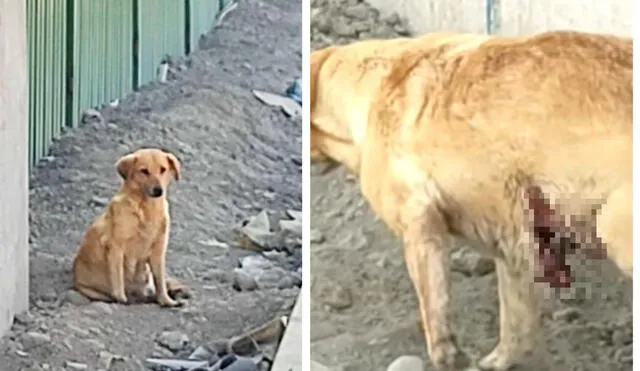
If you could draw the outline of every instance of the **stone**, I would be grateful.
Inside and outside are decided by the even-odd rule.
[[[371,7],[364,3],[360,3],[344,8],[343,14],[350,18],[361,20],[371,19],[374,12],[371,9]]]
[[[632,344],[633,340],[633,334],[632,327],[627,328],[619,329],[612,332],[611,339],[612,343],[616,346],[622,346]]]
[[[67,290],[63,295],[63,300],[65,303],[69,303],[76,306],[80,306],[87,305],[91,303],[91,300],[80,293],[78,291],[71,289],[72,290]]]
[[[15,315],[14,318],[14,323],[17,324],[24,326],[28,326],[34,322],[34,318],[32,314],[28,311],[23,312]]]
[[[281,229],[284,230],[288,231],[298,236],[302,236],[302,227],[301,220],[297,220],[295,219],[293,220],[280,220],[279,223]]]
[[[258,286],[256,280],[249,274],[240,268],[235,268],[233,274],[233,288],[240,291],[251,291],[256,290]]]
[[[188,345],[190,340],[188,336],[182,332],[176,331],[165,331],[158,337],[157,342],[164,347],[174,352],[182,350]]]
[[[325,241],[325,237],[320,231],[316,230],[311,230],[310,233],[309,240],[310,238],[310,243],[315,244],[320,244],[324,242]]]
[[[422,359],[416,356],[404,355],[397,358],[387,367],[387,371],[422,371],[424,367]]]
[[[581,317],[582,313],[580,309],[573,307],[568,307],[555,311],[552,315],[552,319],[556,321],[572,322]]]
[[[51,338],[48,334],[32,331],[30,331],[25,333],[21,336],[19,340],[25,350],[28,350],[40,346],[47,344],[51,342]]]
[[[101,113],[95,109],[89,108],[83,112],[82,119],[81,119],[83,124],[96,123],[101,123],[103,122],[103,118]]]
[[[106,351],[100,351],[98,357],[98,368],[101,370],[109,370],[111,367],[114,361],[123,361],[124,357],[117,355],[111,353]]]
[[[311,360],[310,363],[310,371],[332,371],[332,369],[326,366],[321,363]]]
[[[93,302],[90,306],[91,308],[96,310],[100,313],[105,314],[112,314],[113,312],[113,305],[105,302],[96,301],[98,302]]]
[[[336,310],[342,310],[350,308],[353,304],[352,294],[349,289],[337,283],[328,288],[329,291],[325,293],[324,302],[325,306],[329,307],[329,309]]]
[[[262,247],[270,245],[275,235],[272,229],[269,216],[264,210],[257,215],[249,219],[246,224],[240,227],[239,230],[254,243]]]
[[[88,365],[84,363],[68,361],[66,361],[65,364],[65,368],[68,370],[86,370],[88,369]]]
[[[356,32],[355,28],[348,24],[343,20],[344,21],[336,22],[334,23],[332,28],[334,33],[338,36],[346,37],[350,37],[355,36]]]
[[[174,353],[168,349],[161,346],[156,346],[153,351],[152,353],[152,357],[157,358],[170,358],[174,356]]]
[[[109,199],[105,197],[96,196],[92,196],[89,202],[89,203],[91,206],[102,207],[106,206],[109,202]]]
[[[209,360],[213,355],[208,349],[202,346],[198,346],[189,356],[188,359],[197,360]]]

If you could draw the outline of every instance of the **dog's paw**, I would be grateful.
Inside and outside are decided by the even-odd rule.
[[[441,342],[434,346],[432,348],[430,352],[430,359],[437,370],[448,371],[460,371],[467,370],[472,364],[471,359],[467,354],[467,353],[460,349],[454,341],[449,341],[445,342]]]
[[[192,296],[190,291],[187,286],[183,284],[176,279],[172,278],[167,278],[167,291],[170,297],[175,300],[180,299],[190,299]]]
[[[182,301],[174,300],[168,297],[167,298],[158,300],[158,304],[162,307],[171,308],[175,308],[184,306],[184,304]]]
[[[478,362],[478,366],[480,370],[485,371],[503,371],[508,370],[514,365],[509,354],[509,352],[502,347],[498,346],[489,354],[483,358]]]
[[[112,296],[115,302],[121,304],[125,304],[123,305],[129,304],[129,300],[126,294],[122,293],[116,293],[118,294],[113,293]]]

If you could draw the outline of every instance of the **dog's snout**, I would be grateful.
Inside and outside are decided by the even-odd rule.
[[[163,191],[162,187],[158,186],[155,186],[151,188],[149,193],[151,197],[158,197],[162,196],[163,192]]]

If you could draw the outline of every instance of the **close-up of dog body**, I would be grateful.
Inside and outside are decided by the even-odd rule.
[[[632,40],[627,38],[568,31],[553,31],[530,36],[512,37],[434,32],[415,38],[364,41],[342,46],[331,46],[311,53],[311,159],[345,165],[359,177],[360,189],[373,210],[403,242],[404,258],[417,295],[430,359],[437,370],[462,370],[472,367],[490,370],[505,370],[520,363],[523,358],[540,347],[541,305],[535,276],[540,259],[537,248],[559,248],[559,239],[587,250],[600,250],[629,278],[632,273]],[[458,344],[449,309],[451,303],[449,251],[460,241],[495,259],[499,293],[499,342],[493,350],[475,363]],[[557,280],[549,277],[546,284],[567,285],[571,277],[563,276]],[[545,242],[540,239],[540,224],[555,237]],[[541,218],[543,206],[530,198],[541,198],[548,207],[549,218]]]

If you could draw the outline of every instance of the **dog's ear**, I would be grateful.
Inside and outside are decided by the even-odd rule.
[[[310,93],[311,112],[313,113],[315,106],[318,87],[321,68],[328,57],[333,54],[337,47],[333,46],[330,46],[323,49],[318,50],[313,52],[310,57],[311,61],[310,66],[310,75],[311,95]]]
[[[126,180],[132,169],[136,161],[137,157],[134,153],[123,156],[116,163],[116,169],[120,176],[125,180]]]
[[[175,155],[171,154],[172,153],[167,153],[167,156],[170,167],[172,172],[173,172],[174,178],[177,182],[180,179],[181,175],[181,166],[180,162]]]

